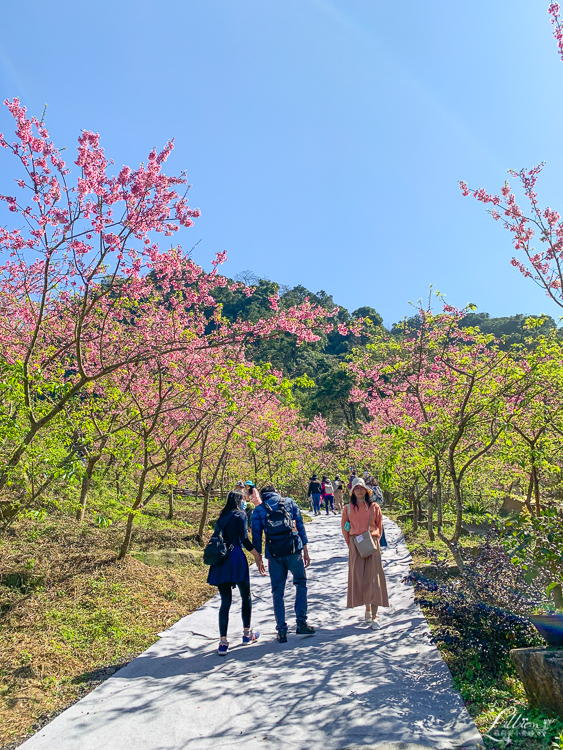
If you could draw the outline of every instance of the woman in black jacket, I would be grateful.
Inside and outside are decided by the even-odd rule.
[[[310,480],[308,490],[308,496],[311,496],[313,501],[314,511],[315,516],[320,514],[320,507],[322,487],[321,483],[318,479],[316,474],[313,474]]]
[[[243,644],[250,644],[258,641],[259,633],[253,633],[250,627],[251,617],[251,600],[248,562],[242,548],[243,547],[253,554],[261,574],[266,575],[262,559],[248,538],[246,513],[240,509],[242,494],[235,492],[230,492],[225,506],[221,512],[215,528],[216,533],[220,527],[225,542],[230,551],[226,558],[219,563],[210,567],[207,582],[218,587],[221,598],[221,606],[219,612],[220,643],[218,650],[219,655],[226,655],[228,648],[227,634],[230,608],[232,601],[232,589],[237,586],[240,592],[242,601],[243,637]]]

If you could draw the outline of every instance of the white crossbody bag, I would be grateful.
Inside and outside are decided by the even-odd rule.
[[[376,550],[376,545],[372,535],[370,532],[372,507],[374,506],[370,504],[370,508],[367,532],[356,535],[350,535],[352,538],[361,557],[366,558],[372,555]],[[347,505],[348,526],[350,526],[350,504]]]

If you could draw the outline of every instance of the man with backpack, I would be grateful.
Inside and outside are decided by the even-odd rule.
[[[287,642],[287,624],[285,618],[284,594],[288,571],[292,574],[294,585],[296,589],[295,610],[297,625],[296,633],[310,635],[315,634],[315,629],[307,623],[307,586],[305,569],[309,566],[310,560],[307,547],[308,541],[300,509],[291,498],[283,498],[278,494],[273,486],[265,486],[261,492],[262,504],[255,509],[252,518],[252,544],[261,555],[262,549],[262,535],[265,535],[265,555],[268,560],[268,569],[270,575],[278,642],[283,643]]]

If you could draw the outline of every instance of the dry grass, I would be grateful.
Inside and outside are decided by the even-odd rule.
[[[197,608],[216,591],[205,583],[207,568],[196,566],[180,569],[150,568],[131,558],[117,562],[116,555],[122,528],[99,529],[93,525],[76,526],[71,519],[61,517],[41,523],[28,520],[21,521],[0,544],[0,745],[16,746],[15,739],[23,740],[49,716],[71,703],[115,671],[110,668],[128,661],[155,641],[158,633]],[[137,549],[187,545],[183,529],[139,529],[136,540]]]

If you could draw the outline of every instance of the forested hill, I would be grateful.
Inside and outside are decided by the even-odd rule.
[[[342,366],[353,348],[368,344],[368,338],[353,336],[343,337],[336,331],[323,336],[318,342],[297,347],[293,336],[287,334],[253,344],[249,351],[249,358],[260,363],[269,362],[291,379],[306,375],[315,382],[312,387],[296,389],[295,395],[305,418],[309,419],[320,413],[332,423],[355,427],[358,415],[355,406],[348,401],[353,381]],[[226,287],[217,289],[213,295],[222,305],[222,314],[230,320],[247,320],[255,322],[272,314],[270,298],[276,294],[280,295],[280,307],[288,308],[307,299],[330,310],[339,305],[338,322],[369,317],[374,325],[384,328],[382,316],[368,304],[350,312],[323,290],[313,293],[301,285],[290,288],[267,279],[257,277],[249,271],[236,278],[255,289],[250,298],[241,291],[231,291]],[[462,324],[468,327],[479,327],[482,332],[492,334],[507,346],[521,340],[525,321],[529,316],[522,314],[506,317],[490,317],[488,313],[471,312],[463,319]],[[405,320],[396,322],[387,330],[390,335],[398,335],[406,322],[409,331],[420,327],[420,316],[415,315]],[[543,324],[534,330],[535,336],[557,327],[552,317],[545,317]],[[367,301],[377,305],[376,299]]]

